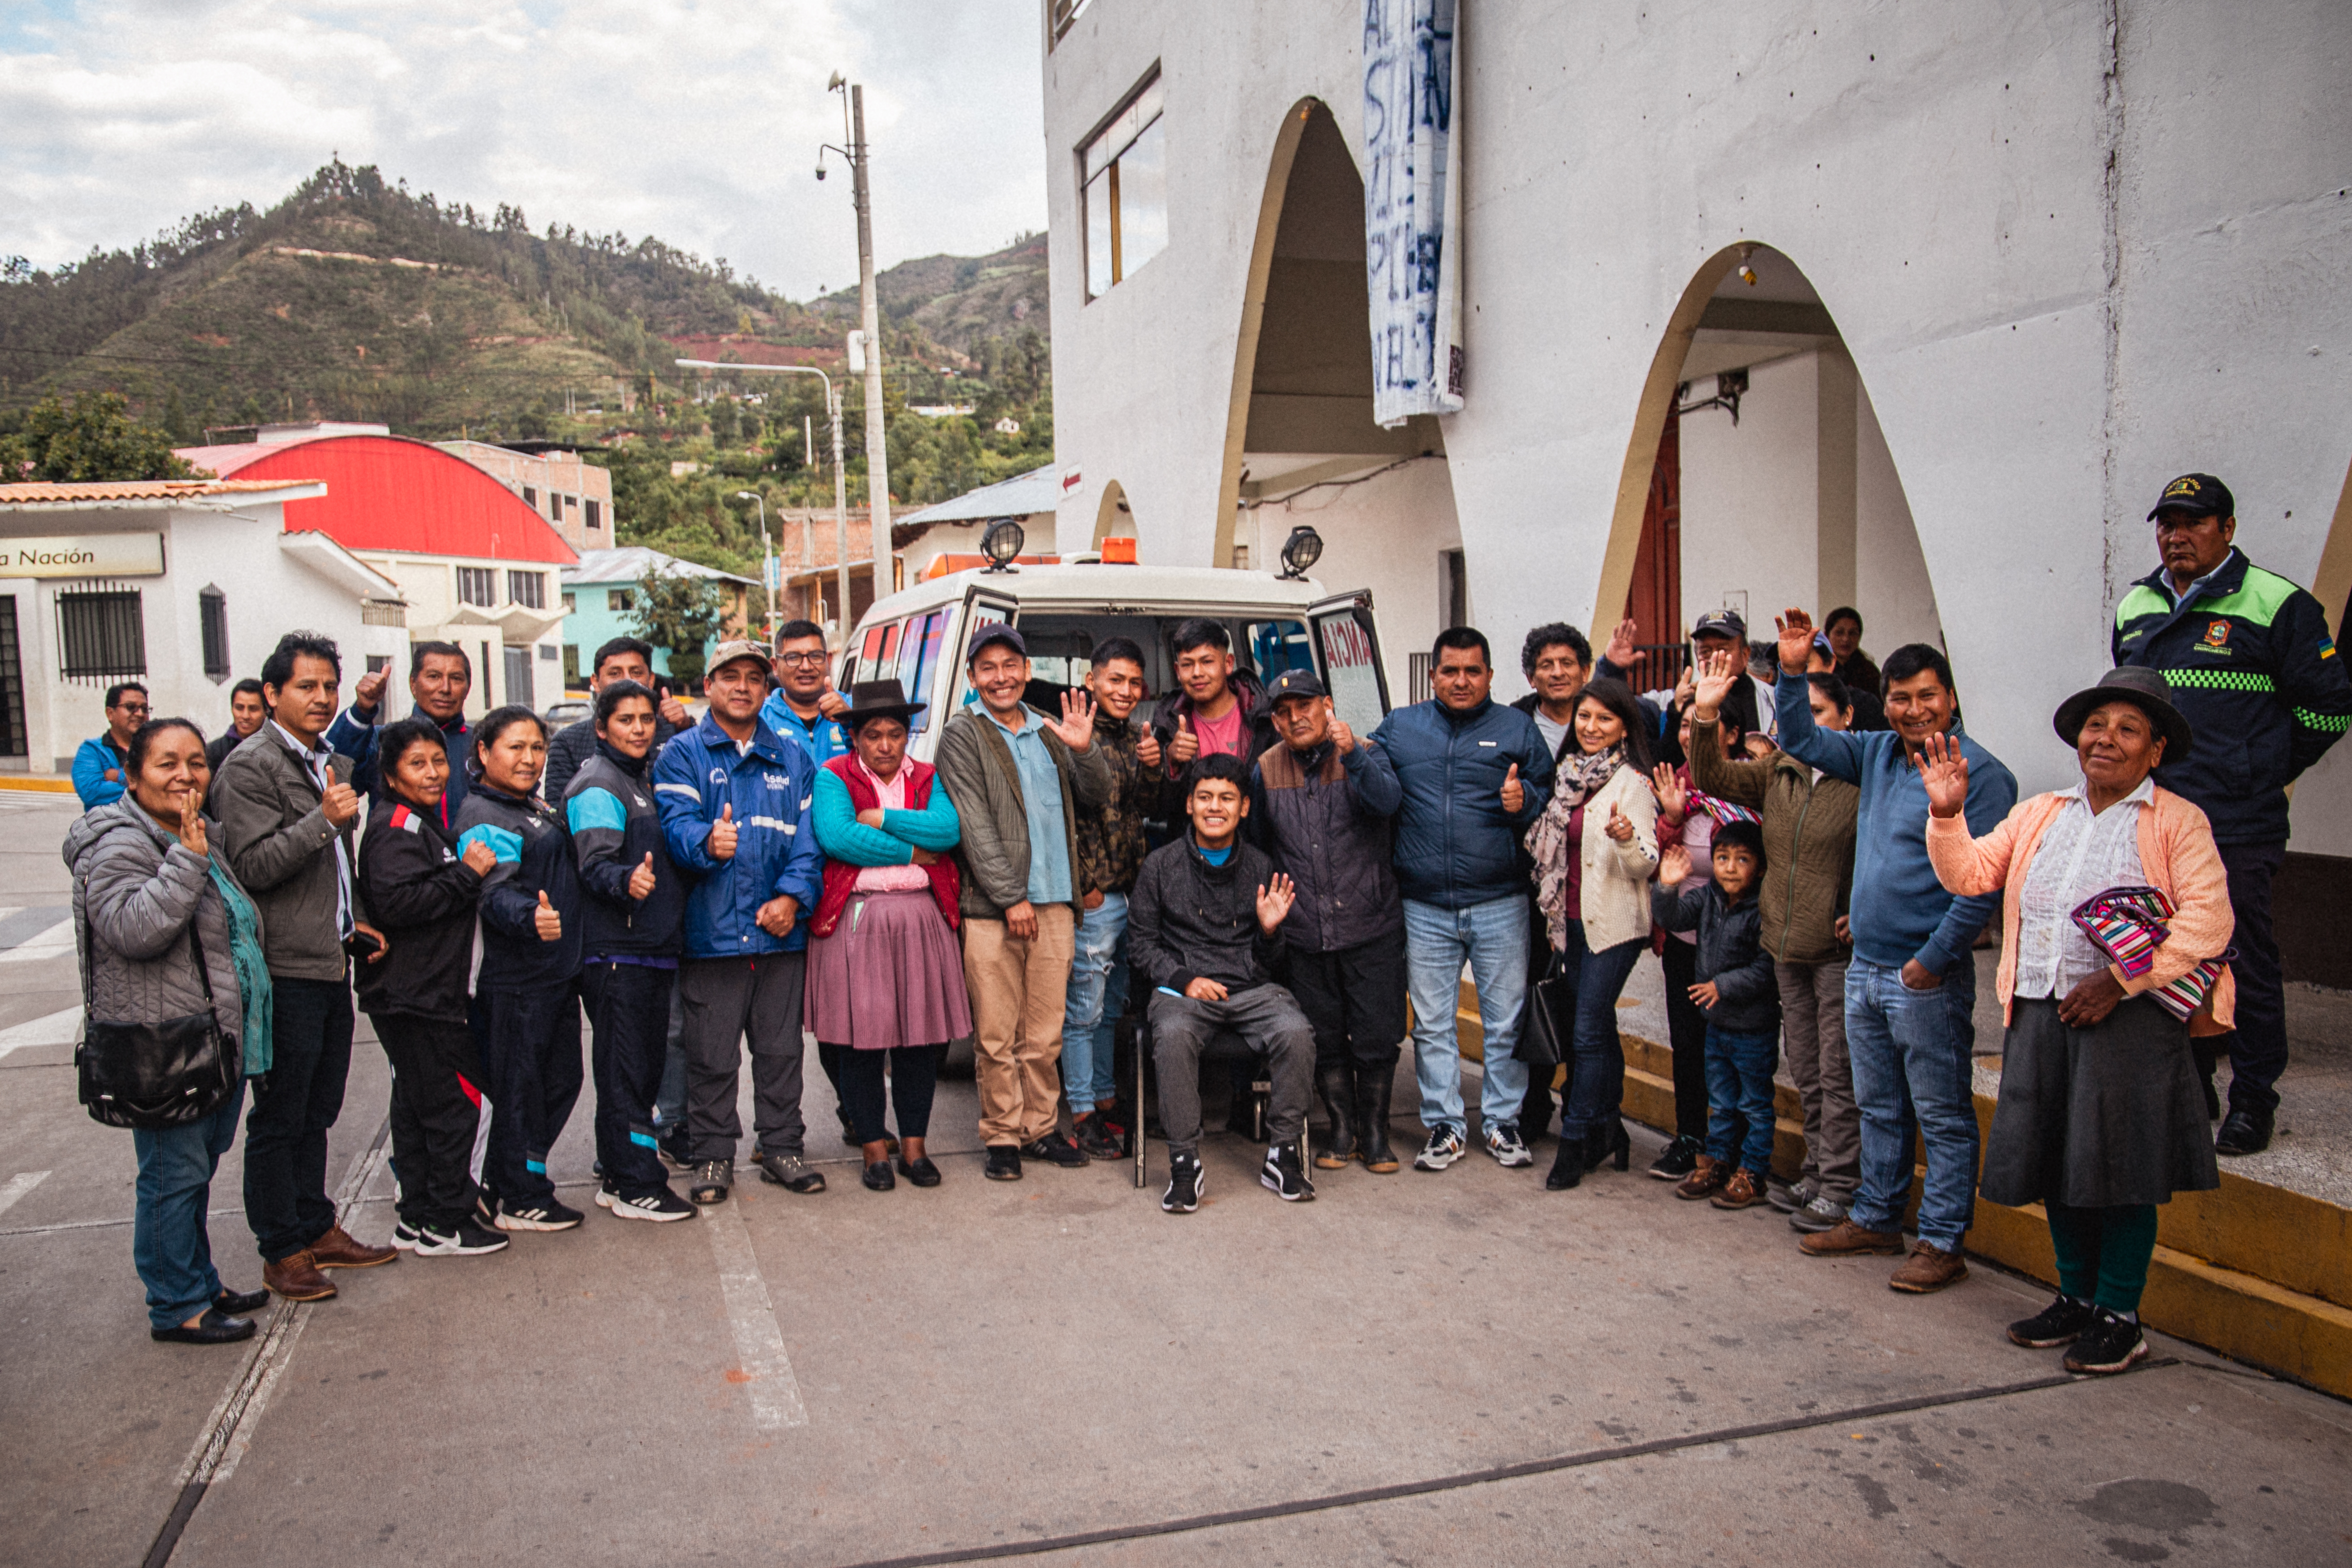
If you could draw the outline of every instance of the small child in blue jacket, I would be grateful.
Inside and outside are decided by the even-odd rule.
[[[1773,1148],[1775,1072],[1779,1052],[1780,1007],[1771,957],[1761,947],[1758,892],[1767,862],[1759,824],[1734,820],[1717,826],[1711,845],[1712,882],[1674,890],[1692,871],[1687,851],[1678,844],[1664,851],[1653,895],[1654,919],[1668,931],[1697,931],[1697,952],[1690,994],[1706,1017],[1705,1050],[1709,1120],[1706,1152],[1675,1192],[1683,1200],[1710,1199],[1718,1209],[1743,1209],[1764,1202]]]

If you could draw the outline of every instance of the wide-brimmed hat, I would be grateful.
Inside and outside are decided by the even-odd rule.
[[[926,708],[926,703],[906,701],[901,682],[894,678],[873,681],[853,683],[850,707],[836,716],[836,721],[846,731],[854,731],[866,721],[880,718],[893,718],[904,722]]]
[[[2091,713],[2107,702],[2126,701],[2143,710],[2156,725],[2166,742],[2165,762],[2170,764],[2183,760],[2192,749],[2192,731],[2188,721],[2169,699],[2169,687],[2164,676],[2156,670],[2134,666],[2111,669],[2095,685],[2068,697],[2056,710],[2053,725],[2058,736],[2071,747],[2076,745],[2082,728]]]

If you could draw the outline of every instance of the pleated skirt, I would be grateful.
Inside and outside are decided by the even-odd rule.
[[[833,935],[809,942],[804,1012],[806,1027],[823,1043],[868,1049],[938,1045],[971,1033],[971,1010],[959,945],[929,889],[915,890],[853,893]]]

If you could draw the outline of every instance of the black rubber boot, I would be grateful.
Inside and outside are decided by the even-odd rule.
[[[1388,1141],[1394,1067],[1393,1063],[1381,1069],[1360,1068],[1356,1074],[1356,1155],[1374,1173],[1394,1173],[1401,1165]]]
[[[1317,1169],[1336,1170],[1344,1168],[1355,1154],[1357,1138],[1353,1128],[1355,1095],[1352,1072],[1345,1063],[1320,1068],[1318,1072],[1318,1092],[1330,1126],[1325,1148],[1315,1154],[1314,1163]]]

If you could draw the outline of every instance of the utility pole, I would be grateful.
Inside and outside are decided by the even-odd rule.
[[[766,608],[766,642],[772,654],[777,621],[775,601],[779,582],[775,560],[764,515],[764,497],[759,492],[749,490],[735,491],[736,499],[752,499],[759,509],[760,528],[762,545],[762,587]]]
[[[894,591],[878,301],[872,244],[868,147],[865,134],[861,85],[849,87],[853,128],[851,156],[860,271],[861,322],[866,346],[865,392],[870,516],[873,533],[874,595],[877,601]]]

